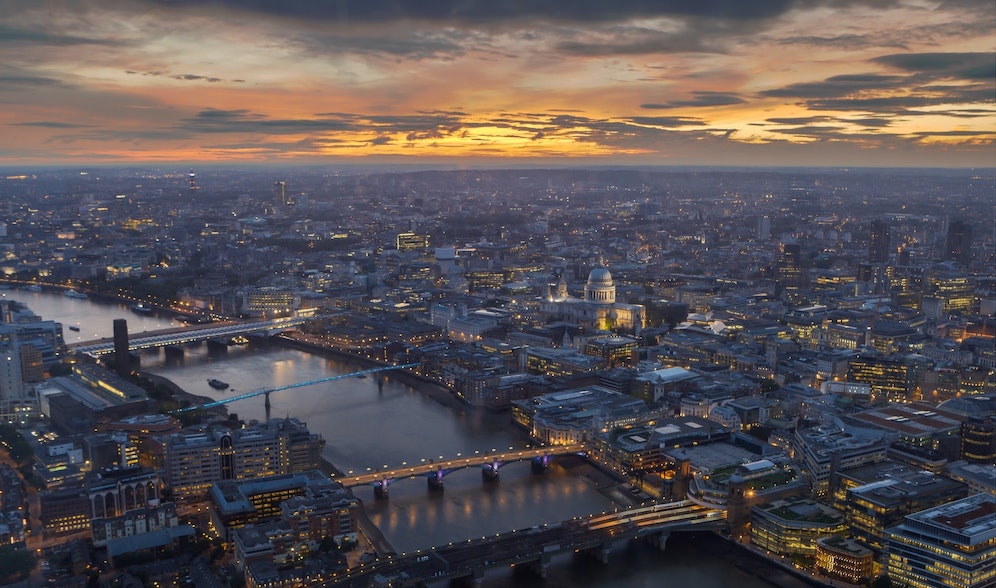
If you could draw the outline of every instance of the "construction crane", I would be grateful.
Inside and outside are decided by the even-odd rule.
[[[172,414],[210,408],[266,394],[268,402],[270,393],[322,383],[352,377],[358,377],[373,373],[392,370],[415,367],[419,365],[418,363],[406,364],[372,368],[355,372],[279,386],[261,389],[199,405],[180,408],[168,412]]]

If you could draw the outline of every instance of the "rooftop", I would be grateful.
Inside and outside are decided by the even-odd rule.
[[[947,535],[953,532],[971,544],[976,545],[996,540],[996,497],[986,494],[977,494],[972,496],[906,516],[905,526],[912,524],[918,528],[924,527],[931,528],[941,532],[948,531]]]

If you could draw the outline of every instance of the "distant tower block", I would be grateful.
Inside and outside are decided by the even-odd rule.
[[[273,203],[278,211],[281,207],[292,206],[298,203],[296,198],[295,198],[293,193],[287,191],[287,182],[281,181],[277,182],[273,182]]]
[[[188,177],[189,187],[189,191],[194,192],[198,190],[198,187],[196,183],[196,175],[193,170],[191,170]]]
[[[277,209],[288,204],[287,200],[286,181],[278,181],[274,183],[274,207]]]
[[[768,216],[761,216],[758,221],[758,225],[757,232],[758,240],[768,240],[771,235],[771,218]]]
[[[115,364],[116,372],[123,377],[127,377],[130,372],[130,359],[127,321],[124,319],[115,319],[113,322],[113,336],[115,355]]]
[[[888,223],[883,220],[873,220],[870,225],[869,232],[868,261],[872,263],[887,263],[889,260],[890,248],[889,250],[890,238],[890,233]]]
[[[961,220],[954,220],[949,223],[946,239],[945,254],[944,259],[959,262],[966,266],[970,265],[972,257],[972,245],[973,239],[971,226],[968,222]]]

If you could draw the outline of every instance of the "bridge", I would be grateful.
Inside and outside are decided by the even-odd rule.
[[[436,461],[430,460],[410,466],[406,464],[398,468],[372,471],[364,474],[342,476],[334,479],[346,487],[353,487],[367,485],[374,486],[375,497],[386,497],[389,485],[397,480],[422,476],[426,476],[429,488],[438,490],[443,488],[443,477],[451,472],[470,467],[482,466],[482,476],[488,480],[498,479],[500,468],[509,463],[533,459],[533,469],[538,472],[546,469],[550,458],[560,455],[579,454],[586,452],[585,444],[572,444],[572,445],[531,448],[498,453],[487,453]]]
[[[178,328],[144,332],[129,338],[129,351],[189,344],[217,338],[225,338],[253,333],[288,330],[302,325],[309,319],[302,317],[288,317],[259,321],[216,323],[200,326],[193,325]],[[69,351],[97,356],[114,352],[114,338],[104,338],[99,340],[76,343],[68,345]]]
[[[482,583],[487,569],[525,565],[544,578],[553,556],[571,553],[589,553],[606,563],[615,542],[644,538],[653,541],[662,551],[671,532],[698,530],[720,530],[726,527],[725,511],[706,508],[686,500],[678,502],[643,505],[629,510],[577,518],[568,521],[507,532],[493,536],[419,550],[415,553],[385,556],[367,565],[320,579],[311,585],[320,586],[366,587],[373,585],[375,576],[380,584],[397,587],[416,586],[462,578],[471,578],[476,586]]]
[[[296,388],[353,377],[359,377],[378,372],[414,367],[418,366],[418,363],[405,364],[377,367],[359,371],[322,378],[273,387],[264,388],[202,404],[180,408],[169,412],[172,414],[210,408],[262,395],[266,396],[266,406],[269,410],[269,394],[274,392]]]

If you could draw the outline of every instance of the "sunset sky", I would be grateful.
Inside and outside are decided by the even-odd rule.
[[[164,0],[154,1],[0,0],[0,166],[35,164],[136,164],[161,162],[374,163],[634,165],[759,165],[996,167],[996,4],[990,0],[263,0]]]

